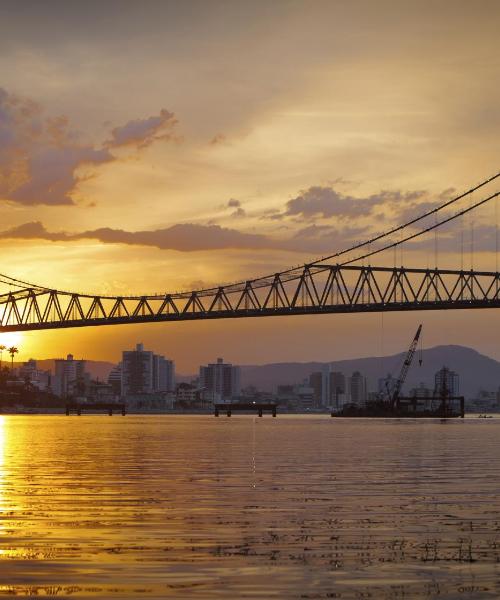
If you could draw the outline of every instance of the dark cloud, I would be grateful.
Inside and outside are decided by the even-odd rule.
[[[77,233],[60,232],[56,233],[47,231],[41,222],[31,222],[0,233],[0,238],[7,239],[42,239],[50,241],[75,241],[85,239],[96,239],[104,243],[151,246],[163,249],[182,251],[186,252],[204,250],[217,250],[234,248],[245,249],[273,249],[280,248],[282,244],[264,235],[246,233],[216,225],[177,224],[167,228],[150,231],[140,231],[132,232],[119,229],[103,228]]]
[[[184,252],[231,249],[280,250],[296,252],[313,252],[324,253],[349,243],[363,232],[363,228],[343,228],[338,230],[330,226],[312,226],[299,231],[287,238],[276,239],[262,234],[252,234],[216,225],[178,224],[167,228],[149,231],[128,231],[106,227],[77,233],[59,232],[50,232],[39,222],[30,222],[0,233],[0,239],[16,239],[72,242],[88,239],[98,240],[103,243],[149,246],[165,250],[175,250]]]
[[[163,108],[158,115],[143,119],[138,119],[132,120],[122,126],[113,129],[111,139],[106,142],[106,146],[111,148],[123,146],[132,146],[138,148],[144,148],[159,140],[169,140],[176,139],[173,130],[178,122],[173,113]]]
[[[231,217],[236,218],[243,218],[246,216],[246,212],[242,207],[238,208],[231,214]]]
[[[370,215],[375,207],[389,204],[394,205],[415,201],[425,196],[425,192],[419,191],[402,192],[398,191],[385,191],[366,197],[356,197],[342,194],[331,187],[312,186],[296,197],[288,201],[283,212],[270,215],[270,219],[281,219],[287,217],[299,217],[307,219],[323,218],[328,219],[334,217],[341,219],[353,219]]]
[[[231,214],[230,216],[234,218],[244,218],[246,215],[246,211],[242,208],[241,203],[239,200],[232,198],[227,202],[226,208],[235,209]]]

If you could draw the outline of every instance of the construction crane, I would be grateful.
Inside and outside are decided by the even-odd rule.
[[[401,369],[399,376],[390,395],[390,403],[392,410],[396,407],[399,401],[399,395],[406,379],[407,374],[412,363],[415,352],[416,351],[422,328],[422,324],[420,324],[409,348]],[[420,358],[420,364],[423,362]]]

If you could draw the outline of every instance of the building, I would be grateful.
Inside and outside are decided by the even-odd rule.
[[[366,378],[358,371],[354,371],[352,376],[348,378],[348,391],[349,401],[354,404],[361,406],[365,405],[367,397],[367,385]]]
[[[156,391],[162,391],[171,392],[175,391],[175,363],[171,360],[165,359],[165,357],[161,355],[153,355],[153,389]]]
[[[343,373],[339,372],[333,372],[330,365],[325,365],[322,370],[311,374],[309,378],[309,385],[313,390],[314,403],[316,407],[328,408],[333,407],[339,408],[341,397],[345,394],[345,377]]]
[[[323,381],[322,373],[318,371],[319,372],[313,372],[309,377],[309,386],[312,388],[313,392],[314,403],[317,408],[321,405],[322,393],[322,379]]]
[[[470,398],[465,401],[465,406],[468,411],[473,412],[496,412],[500,411],[500,405],[498,397],[498,392],[482,390],[480,390],[475,398]]]
[[[31,358],[18,369],[18,375],[20,379],[41,391],[45,391],[50,388],[52,381],[51,371],[45,370],[39,370],[36,360]]]
[[[459,376],[456,372],[452,371],[447,367],[443,366],[435,375],[435,388],[434,392],[436,396],[446,395],[447,397],[459,395]]]
[[[113,394],[116,398],[121,396],[121,389],[122,367],[122,363],[117,364],[110,372],[108,376],[107,383],[112,386]]]
[[[86,387],[90,382],[90,376],[85,370],[86,360],[75,360],[72,354],[68,354],[66,359],[55,359],[55,373],[51,383],[52,390],[54,394],[61,397],[72,396],[84,396]]]
[[[206,397],[202,394],[197,384],[191,383],[181,383],[177,385],[176,392],[176,407],[187,409],[193,408],[202,409],[211,407],[212,403],[211,401],[207,401]]]
[[[341,408],[345,401],[346,389],[346,380],[345,375],[341,372],[334,372],[336,371],[330,373],[330,389],[331,399],[330,406],[331,406],[337,409]]]
[[[167,359],[163,356],[155,354],[151,351],[144,350],[143,344],[137,343],[135,350],[127,351],[123,351],[122,356],[121,369],[121,395],[124,397],[131,395],[135,395],[152,394],[158,392],[174,392],[175,388],[175,366],[173,361]],[[117,378],[117,372],[113,372],[113,378]]]
[[[410,390],[409,397],[414,398],[429,398],[434,396],[433,390],[432,390],[426,386],[422,381],[418,386]]]
[[[149,394],[153,392],[153,352],[144,350],[143,343],[138,343],[135,350],[127,351],[122,351],[121,386],[121,393],[123,397],[132,394]]]
[[[379,378],[377,387],[379,398],[387,399],[392,397],[394,393],[396,386],[397,380],[391,374],[387,374],[387,376],[383,378]]]
[[[240,368],[229,363],[224,363],[222,358],[218,358],[216,363],[209,364],[206,366],[200,366],[199,376],[200,388],[204,398],[213,402],[222,401],[228,401],[240,395]]]

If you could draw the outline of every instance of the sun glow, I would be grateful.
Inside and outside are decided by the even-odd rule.
[[[20,332],[6,332],[4,333],[0,333],[0,345],[4,346],[7,348],[14,346],[20,349],[20,346],[22,346],[23,334]]]

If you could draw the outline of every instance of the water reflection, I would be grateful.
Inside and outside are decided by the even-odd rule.
[[[0,536],[4,536],[5,532],[4,520],[5,504],[4,496],[5,494],[5,481],[6,477],[5,468],[5,449],[6,441],[5,422],[6,418],[0,414]],[[4,549],[0,546],[0,556],[4,553]]]
[[[209,417],[119,417],[8,416],[0,419],[0,595],[62,595],[122,598],[369,598],[500,597],[500,563],[500,421],[393,422],[300,417],[214,419]]]

